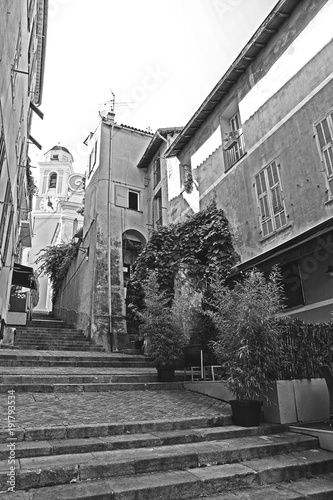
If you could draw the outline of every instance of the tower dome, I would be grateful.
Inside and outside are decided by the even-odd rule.
[[[54,161],[73,162],[74,160],[72,155],[68,149],[66,147],[62,146],[58,143],[58,144],[54,146],[44,154],[45,160],[48,161]]]

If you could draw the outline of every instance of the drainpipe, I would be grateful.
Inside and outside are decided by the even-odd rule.
[[[108,250],[107,254],[108,262],[108,302],[109,324],[109,332],[111,348],[111,352],[118,352],[118,345],[116,336],[113,330],[112,321],[112,303],[111,262],[111,172],[112,168],[113,146],[114,118],[114,112],[112,111],[108,112],[107,119],[110,124],[109,156],[108,173],[108,183],[107,206],[107,216],[108,238]]]

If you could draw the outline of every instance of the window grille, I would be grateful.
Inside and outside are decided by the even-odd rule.
[[[245,144],[240,119],[238,111],[235,115],[230,118],[229,123],[229,132],[226,133],[225,143],[224,148],[226,156],[226,164],[227,170],[238,161],[245,153]]]

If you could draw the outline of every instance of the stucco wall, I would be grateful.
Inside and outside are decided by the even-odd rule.
[[[220,129],[222,140],[229,126],[228,119],[238,110],[242,119],[242,129],[244,136],[246,154],[228,170],[223,146],[215,150],[200,165],[192,164],[194,178],[198,181],[201,210],[214,198],[218,207],[223,209],[229,221],[235,247],[243,262],[260,255],[320,224],[333,216],[333,204],[329,196],[327,178],[318,149],[314,125],[325,117],[333,108],[333,49],[332,32],[328,27],[333,11],[333,0],[312,1],[308,0],[300,3],[294,11],[225,96],[186,145],[178,157],[181,163],[187,164],[196,158],[196,152],[205,147],[216,130]],[[304,309],[304,320],[328,319],[332,305],[331,278],[326,272],[327,266],[331,263],[331,245],[328,241],[325,259],[318,259],[313,248],[300,262],[303,290],[306,304],[313,306],[313,316]],[[287,216],[287,225],[265,237],[261,233],[260,217],[255,184],[255,175],[274,160],[278,163],[283,197]],[[180,214],[184,206],[183,200],[177,198],[171,201],[173,214]],[[309,274],[309,263],[304,265],[305,258],[310,258],[312,270]]]
[[[103,346],[107,350],[128,347],[128,339],[124,317],[125,313],[125,299],[123,277],[122,240],[124,231],[135,230],[146,240],[148,231],[146,209],[147,203],[147,194],[144,183],[145,172],[137,168],[137,164],[151,138],[150,134],[115,125],[112,128],[112,122],[102,122],[99,129],[91,140],[94,145],[98,141],[98,155],[96,163],[88,179],[85,195],[85,209],[82,247],[89,248],[89,258],[87,262],[84,255],[79,253],[78,259],[68,273],[66,289],[60,296],[56,304],[57,313],[61,316],[65,314],[76,317],[74,322],[83,328],[92,341]],[[134,210],[118,205],[115,194],[117,185],[140,193],[139,210]],[[111,339],[109,305],[111,298],[111,327],[113,334]],[[109,292],[109,268],[110,272],[111,296]],[[110,220],[107,215],[108,207],[110,211]]]

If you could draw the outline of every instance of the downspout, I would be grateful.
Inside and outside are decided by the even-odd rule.
[[[117,339],[112,326],[112,293],[111,270],[111,171],[112,167],[113,147],[114,116],[115,116],[113,112],[109,112],[107,116],[108,120],[110,123],[110,130],[109,153],[108,178],[107,212],[108,241],[108,297],[109,335],[111,347],[111,352],[118,352],[118,344]]]

